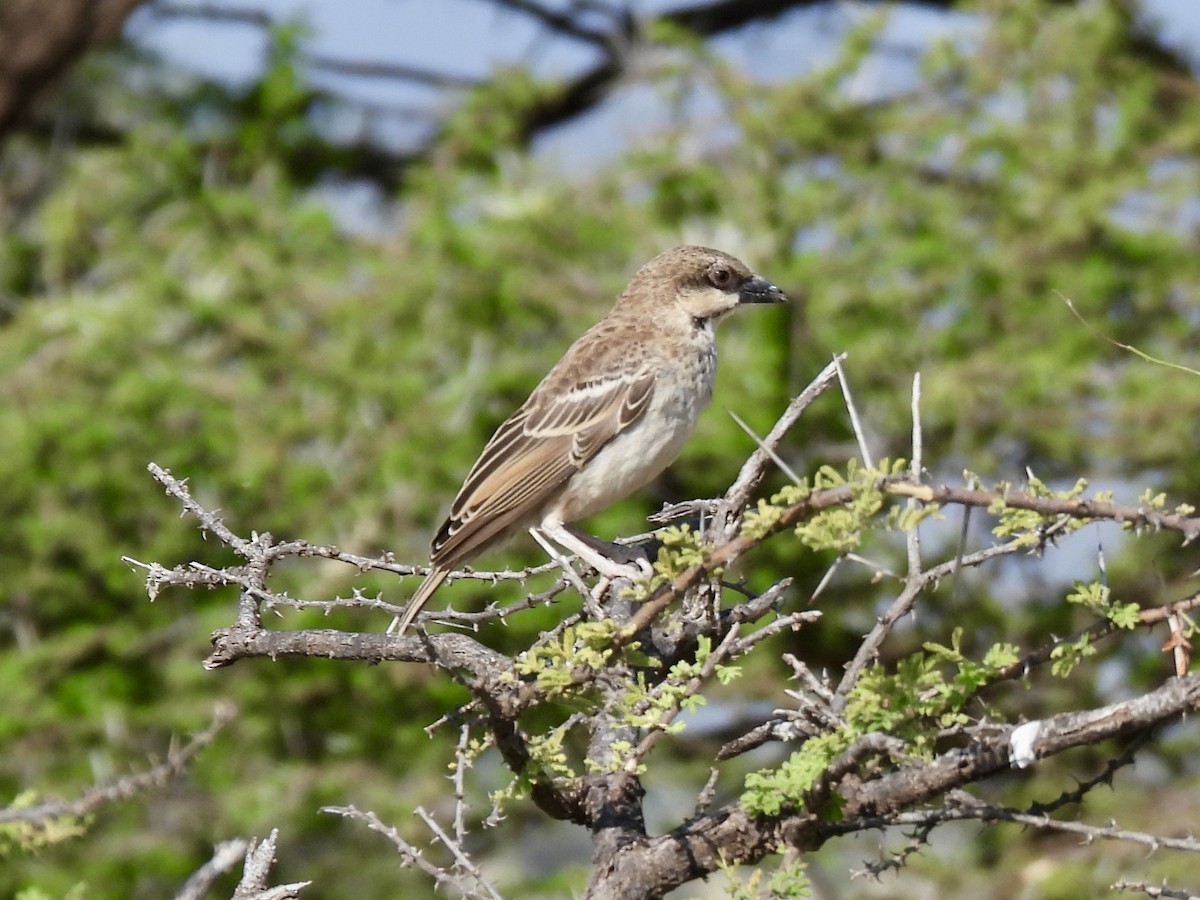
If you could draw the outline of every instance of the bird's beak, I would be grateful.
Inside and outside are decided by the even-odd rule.
[[[773,303],[786,302],[787,298],[783,291],[777,286],[764,278],[756,275],[744,282],[741,286],[739,292],[739,302],[743,304]]]

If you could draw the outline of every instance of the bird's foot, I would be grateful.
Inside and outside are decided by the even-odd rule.
[[[571,526],[565,526],[560,523],[544,523],[539,530],[546,536],[575,554],[581,561],[595,570],[605,580],[611,582],[619,579],[634,580],[647,579],[653,575],[653,567],[645,551],[639,547],[614,544],[597,538]]]
[[[633,581],[649,579],[653,574],[653,567],[649,560],[644,553],[636,552],[621,554],[627,558],[621,561],[598,555],[585,561],[597,571],[603,579],[611,582],[623,579]],[[631,548],[622,547],[621,550],[629,551]]]

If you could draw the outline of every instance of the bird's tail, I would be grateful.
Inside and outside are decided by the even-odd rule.
[[[415,593],[406,608],[402,616],[395,617],[387,629],[386,634],[403,635],[416,616],[449,574],[449,569],[434,566],[428,574]]]

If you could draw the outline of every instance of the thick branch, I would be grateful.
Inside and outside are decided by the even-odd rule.
[[[688,822],[668,834],[628,846],[615,856],[611,870],[597,873],[586,897],[657,898],[675,887],[716,870],[721,864],[757,862],[784,842],[802,852],[816,849],[833,836],[895,824],[901,816],[914,817],[906,811],[983,778],[1010,770],[1010,728],[922,763],[913,764],[863,782],[850,775],[834,787],[844,800],[841,821],[828,823],[820,814],[804,809],[779,817],[755,817],[748,814],[739,801]],[[1041,721],[1033,747],[1040,759],[1074,748],[1145,731],[1200,708],[1200,674],[1172,679],[1151,693],[1098,709],[1060,714]]]
[[[114,41],[130,13],[146,0],[8,0],[0,5],[0,138],[4,137],[39,98],[61,78],[87,50]]]

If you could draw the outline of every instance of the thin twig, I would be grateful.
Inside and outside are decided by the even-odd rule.
[[[203,900],[216,880],[244,860],[250,842],[243,838],[236,838],[216,845],[210,859],[192,873],[174,896],[173,900]]]
[[[912,458],[910,468],[911,479],[918,484],[923,478],[923,437],[920,407],[921,393],[921,380],[919,372],[914,374],[912,390],[911,410],[912,424]],[[906,542],[907,548],[908,572],[910,576],[920,572],[922,567],[920,537],[919,527],[911,527],[908,532]],[[907,502],[909,508],[915,508],[920,504],[916,498],[909,498]]]
[[[105,787],[87,789],[75,800],[43,803],[33,806],[0,808],[0,823],[37,823],[57,818],[85,816],[106,803],[126,799],[150,788],[161,787],[180,775],[199,752],[214,740],[217,735],[236,715],[236,707],[227,701],[216,704],[211,723],[182,747],[170,750],[165,761],[143,772],[124,777]]]
[[[741,417],[736,414],[733,410],[726,408],[726,412],[735,422],[756,444],[781,471],[795,484],[799,484],[801,480],[800,476],[779,456],[774,447],[766,443],[765,439],[759,437]]]
[[[461,726],[459,740],[455,749],[455,767],[452,781],[454,788],[455,806],[453,826],[456,841],[461,844],[465,841],[467,833],[465,823],[465,817],[467,805],[465,787],[465,772],[469,766],[467,756],[470,745],[471,728],[469,723],[465,723]]]
[[[232,896],[232,900],[293,900],[298,897],[301,890],[312,882],[301,882],[269,887],[268,882],[270,870],[275,860],[278,829],[272,829],[267,838],[260,842],[251,841],[247,847],[242,877]]]
[[[834,362],[846,407],[859,448],[860,455],[866,468],[871,469],[875,468],[867,442],[845,373],[841,364],[841,358],[835,357]]]
[[[426,825],[433,833],[440,843],[448,849],[454,858],[457,865],[460,869],[471,876],[483,891],[485,896],[491,900],[504,900],[501,896],[484,877],[478,867],[470,858],[462,846],[445,832],[431,815],[421,806],[417,806],[413,811]]]
[[[838,366],[847,356],[843,353],[836,356],[809,384],[804,390],[794,397],[769,431],[756,451],[748,457],[714,513],[717,519],[717,527],[727,540],[736,532],[740,510],[745,507],[754,491],[765,477],[767,464],[785,436],[807,408],[836,381]]]
[[[1027,813],[1021,810],[982,804],[974,805],[965,804],[939,810],[906,812],[880,818],[888,825],[919,825],[935,820],[941,822],[971,820],[990,822],[1004,821],[1016,823],[1043,830],[1058,831],[1080,835],[1089,843],[1099,839],[1133,842],[1154,849],[1169,849],[1200,853],[1200,840],[1192,836],[1179,838],[1119,828],[1114,822],[1106,826],[1091,825],[1083,822],[1056,820],[1044,814]]]
[[[321,808],[320,812],[363,821],[369,829],[383,835],[395,846],[401,857],[404,865],[412,865],[419,869],[432,879],[437,886],[448,886],[468,900],[492,900],[492,895],[479,894],[467,884],[452,874],[448,870],[425,859],[423,852],[415,847],[401,836],[397,829],[382,822],[373,811],[363,811],[352,805],[347,806],[326,806]]]
[[[635,773],[643,758],[660,738],[667,733],[667,729],[682,710],[684,701],[694,696],[715,672],[718,666],[733,657],[740,628],[739,623],[734,623],[718,646],[713,649],[699,672],[686,682],[680,695],[674,698],[672,705],[661,715],[626,761],[624,767],[626,772]],[[665,680],[654,693],[658,695],[667,684]]]
[[[923,591],[943,578],[965,567],[977,566],[994,558],[1019,552],[1025,548],[1014,541],[984,549],[961,559],[957,558],[908,577],[901,592],[884,613],[877,620],[876,624],[864,638],[837,688],[835,706],[840,710],[863,671],[875,659],[879,649],[894,625],[910,612]]]
[[[1200,900],[1200,894],[1196,894],[1186,890],[1169,888],[1165,881],[1160,885],[1156,886],[1141,882],[1132,882],[1121,880],[1111,885],[1111,890],[1133,893],[1142,893],[1152,898],[1167,898],[1167,900]]]

